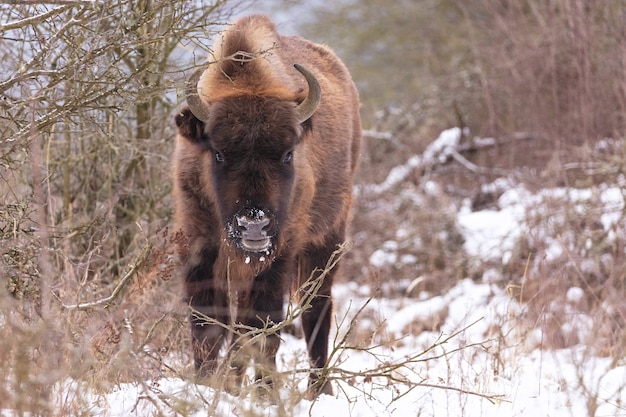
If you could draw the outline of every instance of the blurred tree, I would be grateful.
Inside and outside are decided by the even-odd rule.
[[[303,25],[305,35],[332,45],[348,65],[359,87],[364,105],[365,115],[388,106],[410,108],[421,102],[415,113],[426,112],[430,107],[437,108],[437,118],[456,123],[454,108],[454,103],[463,99],[469,90],[478,88],[474,81],[473,60],[469,38],[469,30],[462,10],[455,0],[402,0],[394,2],[379,0],[343,0],[316,7],[313,11],[315,20]],[[471,0],[465,3],[471,8],[478,0]],[[435,117],[429,110],[424,118]]]
[[[99,276],[104,283],[113,281],[127,259],[132,259],[136,248],[133,242],[141,227],[168,218],[170,205],[162,202],[169,194],[169,157],[172,147],[171,117],[184,85],[184,68],[206,59],[207,44],[212,33],[221,29],[232,13],[243,1],[214,0],[205,2],[157,0],[92,1],[50,2],[52,3],[14,2],[0,6],[0,191],[5,198],[0,204],[0,235],[4,265],[13,278],[9,286],[14,294],[29,294],[33,289],[24,277],[39,275],[41,268],[33,267],[33,254],[43,248],[52,255],[53,271],[67,281]],[[35,242],[33,232],[45,226],[50,230],[50,242]],[[33,179],[40,169],[44,196],[32,196],[36,188]],[[72,265],[84,265],[85,275],[60,274]],[[45,208],[44,218],[34,218],[35,200]],[[76,282],[67,282],[67,288],[75,288]]]
[[[555,146],[566,137],[574,138],[573,143],[580,143],[593,138],[622,135],[625,127],[626,83],[624,20],[626,8],[622,0],[591,2],[580,0],[553,0],[549,2],[485,0],[403,0],[393,2],[378,0],[339,0],[313,6],[301,28],[304,35],[331,45],[348,64],[361,92],[366,126],[377,123],[372,113],[391,106],[413,114],[418,126],[431,123],[437,128],[453,125],[469,126],[477,134],[497,135],[530,130],[538,136],[547,136]]]
[[[15,338],[3,344],[0,357],[6,365],[1,373],[0,400],[4,407],[15,408],[19,414],[53,415],[48,397],[56,382],[74,371],[81,378],[90,366],[81,362],[89,353],[89,326],[78,320],[86,319],[63,309],[61,301],[82,302],[109,296],[123,273],[136,272],[147,258],[155,265],[166,255],[148,252],[146,242],[158,240],[154,229],[167,224],[170,212],[169,156],[173,148],[172,116],[184,87],[185,69],[205,60],[210,36],[228,21],[230,14],[247,0],[172,1],[168,0],[124,0],[31,2],[18,0],[0,4],[0,197],[0,275],[4,278],[0,292],[0,327]],[[70,367],[69,358],[78,358]]]

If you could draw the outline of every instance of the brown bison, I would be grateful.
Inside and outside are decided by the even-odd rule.
[[[192,309],[191,320],[192,341],[196,372],[199,378],[209,378],[217,369],[219,352],[229,335],[228,330],[261,328],[284,319],[283,307],[285,294],[308,279],[317,277],[333,253],[344,240],[361,137],[358,96],[355,86],[346,68],[331,50],[298,37],[278,35],[272,22],[266,16],[251,16],[240,19],[221,35],[214,47],[214,60],[196,71],[188,80],[187,105],[175,118],[178,131],[173,170],[175,181],[174,192],[177,226],[186,237],[181,257],[187,299]],[[310,309],[301,316],[312,368],[325,367],[332,308],[331,291],[333,271],[324,277]],[[243,349],[245,338],[235,338],[233,388],[241,385],[241,376],[251,356],[256,360],[257,378],[270,384],[280,335],[269,334],[253,350]],[[329,383],[322,384],[314,371],[309,378],[310,393],[333,393]]]

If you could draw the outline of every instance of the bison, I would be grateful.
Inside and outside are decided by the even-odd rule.
[[[298,37],[279,35],[270,19],[260,14],[239,19],[224,32],[215,43],[213,60],[196,70],[187,82],[187,103],[176,116],[177,138],[173,161],[175,216],[177,228],[185,238],[180,250],[186,298],[191,308],[191,335],[196,374],[199,379],[210,379],[218,367],[220,350],[235,329],[251,331],[284,320],[284,295],[309,279],[318,277],[333,253],[344,242],[351,203],[353,179],[361,140],[358,93],[346,67],[330,49]],[[315,370],[324,367],[327,362],[329,329],[331,325],[333,270],[325,275],[308,309],[301,317],[312,370],[308,384],[310,394],[333,393],[330,384],[321,380]],[[253,349],[243,349],[245,338],[235,337],[233,387],[240,387],[243,372],[251,358],[257,363],[256,378],[270,384],[280,335],[271,333]]]

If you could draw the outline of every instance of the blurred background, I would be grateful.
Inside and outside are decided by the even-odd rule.
[[[186,324],[175,267],[175,239],[171,226],[172,213],[170,159],[174,144],[173,116],[183,103],[184,79],[208,56],[214,36],[237,16],[262,12],[274,17],[280,33],[299,35],[333,48],[350,69],[361,95],[364,136],[350,239],[354,244],[343,265],[342,279],[366,283],[376,289],[376,296],[405,297],[441,294],[464,277],[483,281],[487,272],[516,299],[526,302],[529,325],[551,307],[557,322],[564,312],[553,306],[572,286],[585,289],[584,309],[605,326],[597,338],[607,355],[622,359],[626,345],[624,204],[611,212],[619,220],[603,228],[606,207],[597,196],[609,186],[624,190],[626,111],[626,6],[622,0],[587,1],[583,0],[518,1],[486,0],[336,0],[332,2],[219,0],[212,1],[126,0],[77,1],[19,2],[0,4],[0,362],[15,364],[0,371],[0,403],[47,416],[52,384],[66,378],[84,379],[102,391],[124,381],[149,378],[162,371],[163,358],[173,351],[186,350]],[[589,190],[589,199],[541,201],[542,211],[529,206],[525,228],[506,257],[478,258],[467,251],[456,215],[461,210],[498,209],[499,199],[508,188],[521,186],[533,193],[558,188]],[[410,157],[423,155],[443,130],[460,128],[458,141],[446,156],[410,164]],[[551,342],[554,349],[574,343],[556,332]],[[555,256],[550,250],[550,238],[566,249]],[[397,262],[380,261],[380,252],[396,254]],[[389,177],[396,167],[406,167],[401,178]]]

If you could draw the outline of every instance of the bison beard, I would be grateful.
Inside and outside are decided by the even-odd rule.
[[[179,249],[187,299],[192,309],[191,318],[192,345],[197,375],[201,380],[210,379],[220,367],[219,354],[224,342],[231,340],[233,374],[228,386],[235,390],[240,386],[243,373],[250,360],[255,359],[257,379],[270,384],[279,343],[278,332],[266,332],[259,343],[250,343],[248,329],[261,329],[284,320],[284,297],[290,288],[298,288],[306,280],[320,277],[329,259],[343,242],[351,201],[353,177],[361,141],[357,91],[345,67],[329,49],[299,38],[278,35],[272,22],[264,16],[250,16],[239,20],[223,34],[214,48],[215,61],[195,72],[188,81],[187,104],[175,118],[178,131],[173,167],[176,224],[187,240]],[[332,393],[330,382],[320,380],[316,370],[326,365],[332,308],[331,288],[336,269],[324,272],[322,281],[302,319],[312,370],[309,380],[309,394]]]

